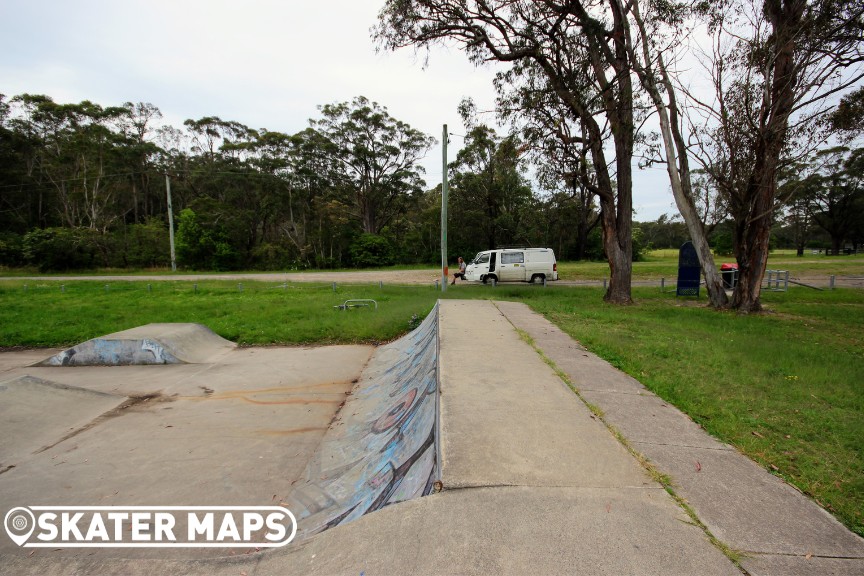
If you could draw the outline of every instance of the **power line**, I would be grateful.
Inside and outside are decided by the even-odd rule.
[[[89,180],[122,178],[140,175],[147,175],[160,176],[164,175],[167,171],[155,170],[147,170],[145,171],[134,171],[121,173],[58,179],[47,182],[40,182],[0,185],[0,189],[52,190],[59,184],[71,183]],[[282,178],[277,174],[252,171],[246,172],[228,171],[220,170],[218,171],[207,171],[201,173],[207,175],[225,175],[248,176]],[[169,174],[183,174],[188,175],[193,173],[193,170],[169,170]]]

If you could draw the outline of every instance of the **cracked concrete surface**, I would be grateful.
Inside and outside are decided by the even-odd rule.
[[[285,499],[373,352],[371,346],[338,346],[306,348],[243,348],[223,350],[198,364],[103,367],[28,367],[50,353],[0,353],[0,467],[0,509],[41,505],[155,505],[274,505]],[[39,556],[88,557],[154,557],[153,550],[96,549],[39,550]],[[158,551],[160,557],[188,558],[225,555],[226,550],[174,549]],[[1,538],[0,554],[22,554],[8,538]]]

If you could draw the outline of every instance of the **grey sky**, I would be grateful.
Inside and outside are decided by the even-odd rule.
[[[47,94],[59,102],[78,102],[87,98],[104,106],[140,101],[153,103],[162,111],[165,122],[181,128],[184,119],[214,115],[250,126],[290,133],[302,130],[317,113],[316,105],[349,100],[360,94],[387,107],[391,115],[439,139],[445,122],[452,132],[463,133],[456,107],[463,96],[472,96],[481,111],[493,109],[492,68],[476,69],[457,48],[433,50],[426,66],[410,49],[394,53],[376,53],[369,31],[384,0],[334,0],[321,2],[290,0],[248,0],[244,2],[216,0],[0,0],[0,92],[9,96],[24,93]],[[674,210],[665,171],[654,169],[634,173],[634,202],[637,221],[651,220]],[[431,187],[441,180],[441,148],[438,144],[424,161],[427,182]],[[451,160],[461,143],[461,138],[451,138]],[[492,124],[494,114],[483,119]]]

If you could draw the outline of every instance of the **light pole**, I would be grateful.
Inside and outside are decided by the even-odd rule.
[[[448,133],[446,123],[443,126],[442,157],[443,167],[442,190],[441,225],[441,255],[442,277],[441,291],[446,293],[449,275],[448,271],[447,248],[447,215],[448,193],[448,176],[447,155]]]
[[[169,176],[166,172],[165,176],[167,201],[167,207],[169,228],[170,250],[171,264],[172,272],[176,272],[175,245],[174,236],[173,210]]]

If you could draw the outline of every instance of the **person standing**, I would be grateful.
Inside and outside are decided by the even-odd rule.
[[[461,256],[459,258],[458,256],[459,272],[454,273],[454,277],[450,285],[455,285],[457,278],[461,278],[463,281],[465,280],[466,264]]]

